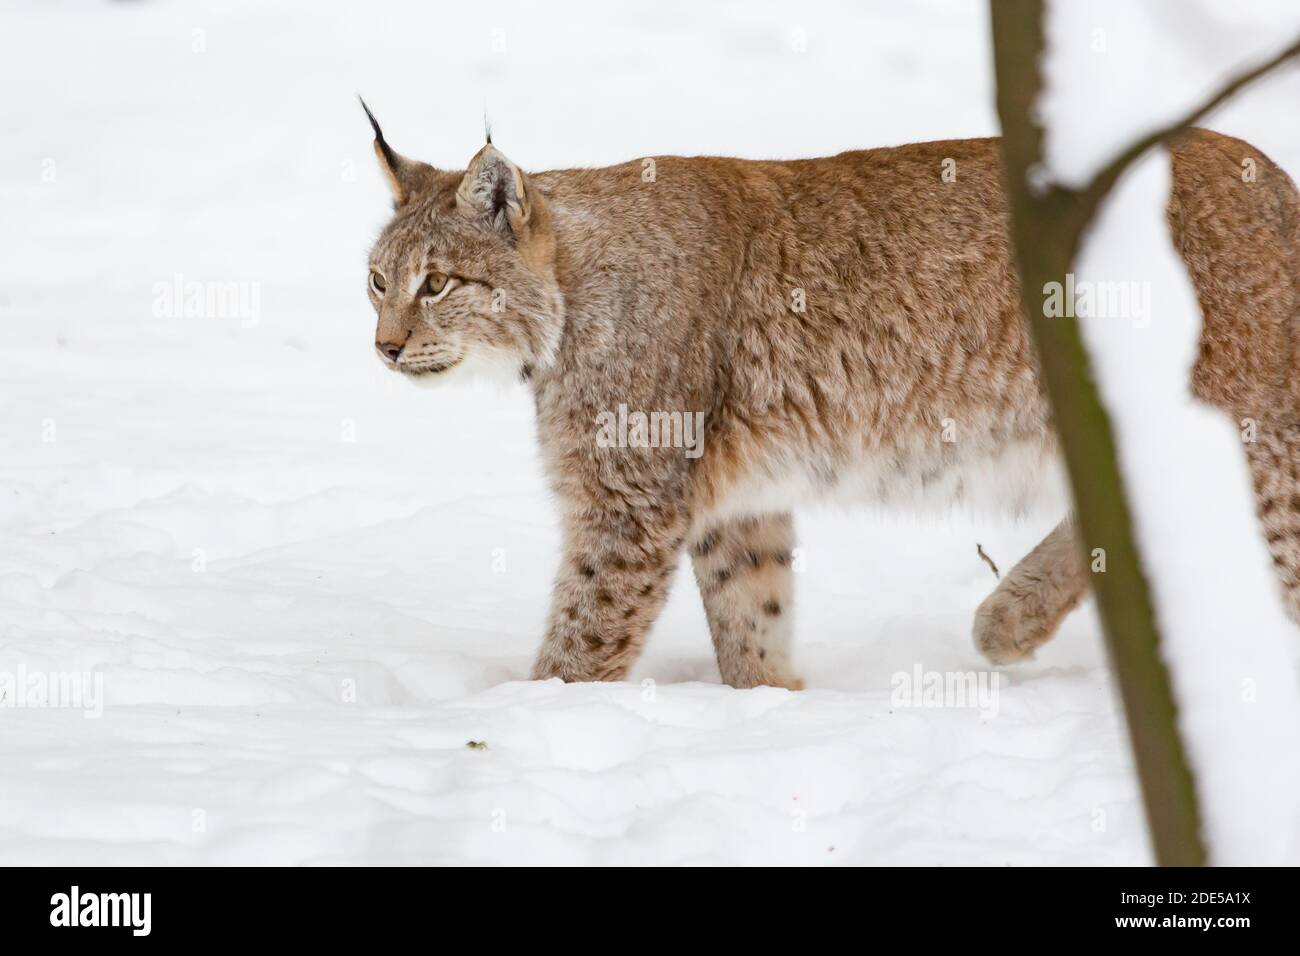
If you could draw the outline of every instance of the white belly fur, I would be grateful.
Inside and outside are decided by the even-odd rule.
[[[812,504],[867,505],[913,514],[945,514],[957,509],[997,516],[1019,516],[1046,509],[1063,514],[1068,508],[1068,486],[1061,460],[1037,442],[1016,442],[991,450],[960,454],[951,446],[938,446],[896,455],[869,456],[834,467],[828,459],[793,453],[781,455],[734,484],[710,517],[718,519],[785,512]]]

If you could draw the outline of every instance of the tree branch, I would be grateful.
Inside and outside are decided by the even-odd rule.
[[[1047,316],[1040,290],[1069,274],[1089,217],[1083,192],[1056,186],[1045,191],[1032,188],[1029,172],[1041,161],[1042,131],[1033,108],[1043,83],[1039,65],[1045,43],[1043,0],[989,0],[1012,245],[1019,275],[1022,304],[1071,483],[1081,567],[1089,568],[1096,548],[1103,551],[1108,566],[1090,577],[1121,697],[1156,859],[1161,865],[1202,865],[1205,861],[1195,785],[1178,730],[1176,704],[1160,651],[1160,637],[1154,607],[1138,548],[1108,413],[1101,403],[1077,320]],[[1100,193],[1092,201],[1099,205],[1111,181],[1100,178],[1091,186]],[[1112,165],[1116,177],[1132,159]]]
[[[1099,205],[1126,169],[1151,148],[1165,142],[1191,127],[1246,86],[1300,54],[1300,36],[1294,42],[1269,60],[1235,77],[1202,104],[1174,123],[1150,133],[1132,144],[1098,173],[1090,183],[1078,193],[1086,211],[1087,220],[1091,219]]]

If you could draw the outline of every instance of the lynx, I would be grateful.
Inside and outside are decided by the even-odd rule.
[[[1016,513],[1061,480],[1056,444],[1021,306],[1011,250],[997,139],[923,143],[792,162],[662,156],[605,168],[524,173],[488,140],[463,171],[443,171],[395,153],[367,108],[396,210],[370,255],[369,294],[379,317],[375,345],[386,366],[419,382],[440,379],[475,360],[490,359],[527,383],[534,397],[542,459],[562,512],[564,553],[533,678],[616,680],[625,677],[662,605],[683,550],[691,557],[722,679],[733,687],[802,687],[791,657],[793,506],[830,497],[905,508],[966,506]],[[1197,291],[1205,326],[1191,384],[1194,395],[1256,425],[1257,440],[1246,445],[1260,516],[1292,616],[1300,615],[1300,380],[1296,371],[1300,203],[1287,175],[1247,143],[1197,129],[1173,144],[1168,224]],[[1086,593],[1088,578],[1068,517],[1002,580],[976,613],[973,640],[989,661],[1002,664],[1031,656]],[[600,441],[601,423],[617,410],[703,418],[700,454],[688,455],[672,442]],[[1256,163],[1255,182],[1239,176],[1245,158]]]

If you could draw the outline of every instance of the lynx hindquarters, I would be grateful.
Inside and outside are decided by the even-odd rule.
[[[1171,146],[1173,178],[1167,216],[1174,245],[1186,265],[1203,316],[1198,355],[1192,370],[1191,391],[1197,398],[1226,412],[1240,428],[1254,488],[1257,513],[1274,563],[1284,603],[1291,617],[1300,624],[1300,198],[1290,178],[1265,155],[1241,140],[1202,130],[1191,130]],[[974,630],[976,646],[995,664],[1022,659],[1050,638],[1059,621],[1085,593],[1089,581],[1067,524],[1061,525],[1016,568],[978,609]]]
[[[1288,613],[1300,623],[1300,197],[1290,177],[1259,150],[1240,140],[1196,129],[1173,149],[1173,187],[1167,213],[1175,246],[1186,263],[1204,317],[1199,351],[1192,373],[1192,391],[1197,397],[1226,411],[1240,429],[1254,488],[1257,513],[1270,551]]]

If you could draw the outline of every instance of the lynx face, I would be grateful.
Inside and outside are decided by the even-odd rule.
[[[522,172],[489,143],[472,159],[465,174],[443,172],[403,158],[389,148],[372,116],[376,135],[375,149],[393,190],[396,212],[373,247],[369,259],[368,293],[378,317],[375,344],[380,359],[391,368],[421,382],[445,378],[452,370],[472,366],[491,366],[517,377],[523,369],[551,363],[562,328],[562,306],[554,271],[554,243],[548,209]]]

